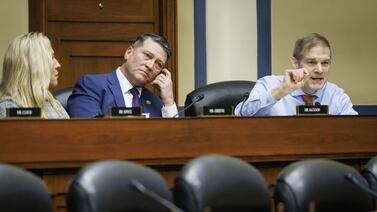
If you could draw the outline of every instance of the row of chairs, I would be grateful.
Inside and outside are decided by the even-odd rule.
[[[104,161],[96,162],[85,167],[74,177],[68,188],[67,200],[68,212],[80,212],[157,211],[191,211],[195,212],[210,211],[216,212],[231,211],[248,211],[271,212],[271,202],[267,184],[262,175],[255,167],[243,161],[233,157],[218,155],[209,155],[196,158],[185,165],[175,180],[174,193],[174,199],[165,181],[159,173],[148,167],[128,161]],[[377,192],[377,156],[364,167],[362,173],[365,178],[353,168],[349,166],[336,161],[321,159],[306,160],[293,163],[282,170],[277,178],[275,188],[275,205],[283,205],[283,211],[294,212],[308,211],[311,206],[313,211],[375,211],[374,198],[349,180],[350,176],[363,186],[373,189]],[[26,171],[14,166],[1,164],[0,169],[0,210],[10,212],[22,211],[37,212],[48,212],[53,211],[50,197],[47,188],[41,179]],[[277,211],[281,211],[281,207],[277,207]],[[179,207],[173,206],[173,202]]]

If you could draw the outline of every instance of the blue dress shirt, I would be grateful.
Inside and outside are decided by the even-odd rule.
[[[306,94],[300,89],[296,90],[277,101],[272,96],[272,90],[277,86],[283,82],[284,76],[276,76],[267,76],[262,78],[257,81],[248,98],[245,102],[242,109],[242,116],[290,116],[296,114],[296,106],[305,104],[301,96]],[[343,90],[333,83],[326,82],[323,88],[317,91],[313,94],[314,98],[314,103],[318,102],[322,105],[328,105],[329,114],[334,115],[356,115],[358,114],[353,108],[352,102],[347,94]],[[236,106],[235,113],[237,116],[241,116],[241,108],[242,102]]]

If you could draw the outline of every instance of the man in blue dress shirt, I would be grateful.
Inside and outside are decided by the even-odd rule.
[[[132,107],[136,105],[143,107],[143,112],[147,114],[151,117],[174,117],[177,113],[177,107],[174,101],[171,73],[164,67],[166,62],[171,54],[170,48],[165,38],[155,34],[145,34],[138,37],[134,43],[125,51],[123,64],[112,72],[107,74],[95,74],[82,76],[78,81],[71,95],[68,100],[68,112],[71,117],[94,117],[100,115],[108,116],[109,107]],[[160,92],[160,97],[158,97],[143,86],[150,83],[158,87]]]
[[[304,96],[308,96],[313,99],[314,104],[328,105],[329,114],[334,115],[355,115],[359,114],[353,108],[352,102],[349,97],[344,91],[336,85],[327,81],[328,76],[331,64],[331,58],[332,54],[329,41],[322,35],[316,33],[312,33],[296,41],[293,54],[291,61],[293,69],[285,70],[285,76],[267,76],[258,80],[252,90],[247,100],[238,104],[235,110],[235,114],[239,116],[279,116],[284,115],[288,116],[296,114],[296,106],[305,104],[304,100]]]

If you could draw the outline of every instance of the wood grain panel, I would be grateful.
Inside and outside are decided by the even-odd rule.
[[[371,156],[377,153],[377,133],[375,129],[377,125],[377,117],[312,117],[230,118],[154,119],[106,119],[94,120],[86,119],[64,120],[28,120],[24,121],[12,120],[0,120],[0,132],[6,139],[0,140],[1,151],[0,160],[6,162],[36,164],[42,165],[45,161],[48,165],[52,161],[84,163],[88,161],[112,158],[135,160],[148,165],[184,162],[191,158],[208,153],[216,153],[237,156],[250,162],[267,161],[295,160],[310,157],[327,157],[340,158],[353,156],[357,158],[361,155]]]
[[[73,78],[78,79],[81,75],[86,74],[99,74],[104,72],[108,72],[110,73],[123,63],[123,57],[71,57],[71,68],[75,70]],[[107,68],[112,66],[112,69]]]
[[[61,48],[71,56],[74,57],[87,57],[85,56],[99,57],[103,56],[104,57],[122,57],[123,59],[123,56],[126,50],[131,44],[131,42],[103,42],[81,41],[80,42],[74,41],[63,41],[64,45],[59,45],[58,48]]]
[[[130,21],[135,22],[154,22],[158,16],[155,12],[154,8],[156,0],[103,0],[99,1],[87,0],[50,0],[47,5],[48,17],[49,21],[64,21],[103,22],[115,22],[119,21],[128,22]]]
[[[62,45],[56,45],[55,54],[62,66],[59,72],[59,87],[73,87],[72,81],[74,84],[82,74],[95,74],[111,72],[114,69],[123,63],[124,59],[123,58],[124,53],[130,44],[125,42],[86,42],[64,41]]]
[[[66,197],[70,181],[76,172],[76,170],[69,169],[64,171],[58,170],[47,170],[43,177],[42,178],[43,180],[46,184],[52,197],[52,201],[54,206],[54,211],[66,211]]]
[[[149,32],[150,33],[155,32],[154,25],[150,23],[144,23],[140,24],[134,23],[109,23],[105,24],[101,23],[58,23],[54,22],[49,24],[47,35],[53,39],[57,39],[60,41],[120,41],[133,42],[140,34]]]

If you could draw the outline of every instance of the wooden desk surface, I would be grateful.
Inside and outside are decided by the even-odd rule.
[[[377,116],[353,116],[319,117],[262,117],[240,118],[231,117],[213,118],[148,119],[84,119],[62,120],[0,120],[0,161],[16,164],[28,168],[80,167],[85,163],[92,161],[106,159],[129,159],[146,165],[171,164],[182,164],[197,156],[210,153],[215,153],[236,156],[251,162],[286,161],[317,157],[334,158],[367,158],[377,154]]]

